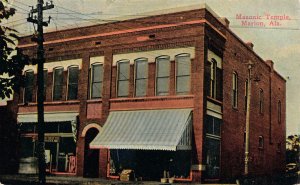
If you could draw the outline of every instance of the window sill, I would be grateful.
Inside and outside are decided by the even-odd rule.
[[[51,105],[66,104],[77,104],[81,101],[77,100],[68,100],[64,101],[56,101],[48,102],[44,102],[44,105]],[[20,106],[36,106],[37,104],[37,102],[32,102],[30,103],[25,103],[17,104]]]
[[[88,98],[87,103],[97,103],[102,102],[102,98],[98,98],[96,99],[89,99]]]
[[[237,112],[239,111],[238,108],[239,107],[236,107],[232,106],[232,109]]]
[[[154,96],[148,97],[150,96],[142,97],[138,97],[122,98],[114,98],[110,99],[110,102],[135,102],[144,101],[161,100],[168,100],[185,99],[190,99],[194,97],[193,95],[183,95],[179,96]]]
[[[258,147],[259,150],[262,151],[264,150],[264,147]]]
[[[223,104],[223,102],[214,98],[213,98],[209,96],[207,96],[207,98],[208,100],[213,102],[214,103],[221,105]]]

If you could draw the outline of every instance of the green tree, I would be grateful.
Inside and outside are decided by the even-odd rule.
[[[287,163],[299,163],[299,159],[300,145],[300,140],[299,135],[291,135],[287,137],[286,142],[286,159]]]
[[[18,33],[16,30],[12,29],[4,24],[3,25],[3,21],[7,20],[14,15],[16,10],[7,6],[8,4],[8,0],[1,0],[0,3],[0,98],[3,99],[11,97],[13,94],[13,92],[18,92],[20,87],[22,83],[22,71],[25,65],[29,64],[29,60],[28,56],[24,55],[20,49],[16,46],[19,39]]]

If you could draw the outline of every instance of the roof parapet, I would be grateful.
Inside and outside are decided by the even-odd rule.
[[[253,50],[254,44],[251,42],[247,42],[246,44],[249,48]]]
[[[265,61],[268,66],[270,66],[270,67],[273,72],[274,68],[274,62],[271,60],[267,60]]]
[[[229,28],[230,22],[226,17],[222,17],[224,18],[220,18],[222,19],[222,23],[228,28]]]

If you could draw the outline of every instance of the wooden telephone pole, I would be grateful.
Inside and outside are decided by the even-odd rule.
[[[45,154],[44,129],[45,125],[44,120],[44,76],[43,71],[45,59],[44,56],[44,51],[43,44],[44,40],[43,33],[43,26],[47,26],[50,22],[50,16],[48,22],[43,22],[43,10],[51,9],[55,7],[54,6],[51,0],[51,3],[46,3],[46,6],[43,6],[43,0],[37,0],[37,7],[36,9],[32,8],[27,19],[28,22],[33,22],[31,23],[37,24],[37,36],[36,40],[37,44],[37,55],[38,71],[37,75],[38,93],[37,92],[38,99],[38,103],[37,107],[38,111],[38,122],[37,126],[38,130],[38,134],[37,153],[38,157],[39,175],[39,184],[45,184],[46,182],[46,173]],[[33,13],[37,13],[37,18],[33,18]]]

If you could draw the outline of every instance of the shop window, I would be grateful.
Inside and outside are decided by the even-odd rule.
[[[144,96],[146,96],[147,85],[148,71],[148,60],[145,58],[140,58],[135,60],[135,96],[139,97]]]
[[[232,81],[232,106],[235,108],[237,108],[238,104],[238,74],[235,72],[233,72]]]
[[[32,102],[33,98],[33,92],[34,76],[34,71],[32,70],[27,70],[25,73],[25,80],[24,97],[24,103],[31,102]]]
[[[207,168],[206,173],[207,178],[219,178],[220,174],[220,148],[221,130],[221,126],[222,120],[219,119],[208,115],[205,118],[205,125],[206,135],[205,139],[206,163]]]
[[[90,87],[91,89],[90,98],[93,99],[101,98],[102,97],[102,93],[103,75],[103,64],[99,63],[95,63],[91,65],[91,83]]]
[[[263,136],[259,136],[259,141],[258,145],[259,143],[259,148],[262,149],[264,148],[264,140]]]
[[[281,121],[281,102],[279,99],[277,107],[278,111],[278,122],[280,125]]]
[[[68,94],[67,99],[70,100],[75,100],[77,99],[78,87],[78,83],[79,67],[77,66],[71,66],[69,67],[68,68]]]
[[[58,68],[54,68],[53,73],[54,77],[53,92],[53,99],[54,101],[61,100],[62,100],[63,83],[63,71],[64,71],[63,67],[56,67]]]
[[[206,133],[212,135],[216,136],[220,136],[221,135],[220,131],[222,119],[221,121],[220,119],[207,115],[205,119],[205,121]]]
[[[20,141],[20,154],[21,158],[26,158],[35,156],[34,155],[34,143],[32,137],[22,137],[22,139]]]
[[[122,60],[117,63],[118,74],[117,75],[117,96],[120,97],[128,97],[129,93],[129,85],[130,65],[129,60]]]
[[[264,93],[262,89],[260,89],[259,94],[259,111],[262,115],[264,108]]]
[[[170,69],[170,57],[168,56],[161,56],[156,58],[156,95],[158,96],[169,95],[169,87]]]
[[[175,59],[176,63],[176,94],[180,95],[181,94],[189,94],[190,90],[190,80],[191,66],[191,62],[190,55],[188,54],[179,54],[181,55],[177,55]]]

